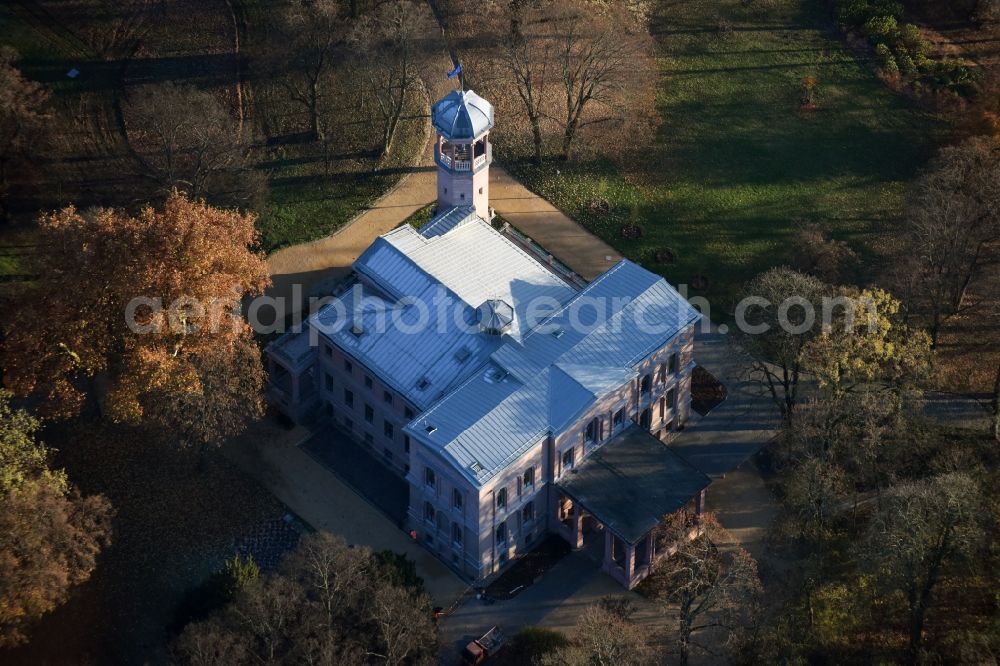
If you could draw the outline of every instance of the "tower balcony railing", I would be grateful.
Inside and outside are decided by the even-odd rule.
[[[479,168],[488,162],[489,152],[476,157],[472,160],[457,159],[446,153],[442,152],[436,147],[435,152],[438,161],[443,167],[458,171],[471,171]]]

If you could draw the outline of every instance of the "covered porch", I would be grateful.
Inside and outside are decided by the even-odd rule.
[[[633,426],[625,430],[592,454],[581,464],[557,483],[557,503],[560,531],[575,549],[583,547],[585,539],[602,538],[604,550],[602,569],[625,587],[631,589],[649,574],[650,568],[657,559],[672,552],[674,544],[657,542],[656,529],[665,516],[689,506],[696,517],[703,512],[705,491],[711,480],[668,446],[639,427]],[[697,534],[697,524],[692,524],[691,535]]]

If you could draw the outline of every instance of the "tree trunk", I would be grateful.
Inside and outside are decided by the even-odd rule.
[[[534,113],[531,117],[531,119],[534,147],[534,160],[537,165],[542,165],[542,149],[543,141],[539,119]]]
[[[309,87],[308,104],[310,127],[310,133],[313,140],[323,140],[323,135],[319,120],[318,104],[319,94],[319,84],[318,75],[310,82]]]
[[[925,604],[919,603],[911,611],[909,631],[908,663],[915,664],[918,662],[922,639],[922,632],[926,610]]]
[[[690,600],[682,602],[680,610],[680,620],[678,636],[678,662],[679,666],[688,666],[690,650],[690,637],[692,632],[693,618],[691,615],[691,602],[694,600]]]
[[[560,157],[563,161],[567,161],[569,159],[572,143],[574,139],[578,123],[578,118],[573,118],[567,125],[564,134],[562,146],[562,152]]]
[[[1000,365],[998,365],[994,388],[993,405],[993,433],[996,440],[1000,443]]]

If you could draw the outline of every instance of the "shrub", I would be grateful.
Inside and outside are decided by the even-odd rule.
[[[951,60],[929,61],[923,68],[924,72],[923,79],[928,83],[937,87],[953,91],[966,96],[972,94],[977,80],[976,70],[966,61],[958,59]]]
[[[864,24],[871,18],[877,16],[890,16],[898,19],[903,13],[903,7],[900,3],[889,0],[847,0],[840,3],[837,14],[840,22],[847,25],[860,26]]]
[[[898,23],[895,17],[882,15],[884,16],[873,16],[866,20],[861,29],[862,33],[874,43],[887,43],[892,44],[897,42],[899,37],[899,28]]]
[[[896,61],[900,70],[905,76],[912,77],[917,74],[917,66],[909,54],[909,53],[904,50],[900,49],[896,51]]]
[[[389,582],[393,585],[407,588],[422,592],[424,588],[424,580],[417,573],[415,562],[405,555],[389,550],[374,552],[374,559],[380,565]]]
[[[884,44],[878,44],[875,51],[881,62],[881,68],[885,73],[894,75],[899,73],[899,67],[891,50],[888,45]]]
[[[905,47],[911,56],[916,60],[924,59],[929,49],[929,45],[927,41],[916,26],[912,24],[905,24],[898,30],[898,43],[901,48]]]
[[[511,637],[504,649],[499,652],[496,660],[498,666],[520,666],[524,664],[537,664],[547,656],[569,645],[569,639],[561,632],[541,627],[529,626],[522,629]]]
[[[178,632],[185,626],[191,622],[202,620],[215,611],[233,600],[240,591],[255,583],[260,578],[260,569],[251,556],[242,559],[238,554],[226,560],[221,570],[217,571],[195,588],[187,591],[175,610],[174,618],[170,628],[171,632]]]

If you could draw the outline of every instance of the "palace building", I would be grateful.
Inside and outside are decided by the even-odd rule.
[[[419,230],[406,224],[376,239],[353,264],[353,275],[327,304],[311,314],[303,330],[285,334],[268,347],[271,401],[292,419],[348,433],[384,463],[378,473],[405,479],[410,495],[405,527],[429,550],[470,581],[482,582],[503,569],[549,534],[558,534],[579,549],[589,540],[603,543],[603,570],[629,588],[641,580],[664,547],[654,536],[663,516],[687,507],[700,513],[709,479],[666,444],[689,416],[694,329],[701,315],[664,279],[625,259],[589,283],[549,260],[504,224],[497,228],[489,205],[490,133],[494,123],[493,106],[472,91],[454,91],[433,106],[432,119],[437,135],[438,204],[435,217]]]

